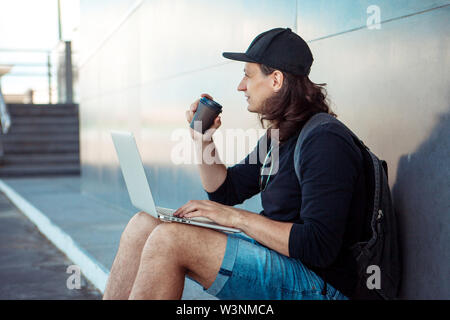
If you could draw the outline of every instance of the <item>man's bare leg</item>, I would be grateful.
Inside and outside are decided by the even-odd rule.
[[[144,212],[139,212],[131,218],[124,231],[121,237],[119,248],[112,266],[104,294],[102,299],[128,299],[132,287],[138,270],[142,250],[151,232],[162,222],[156,219]]]
[[[143,249],[138,272],[130,294],[130,299],[181,299],[186,274],[200,283],[206,288],[210,287],[215,279],[222,263],[226,247],[227,237],[224,233],[205,228],[177,223],[168,223],[158,225],[148,238]]]

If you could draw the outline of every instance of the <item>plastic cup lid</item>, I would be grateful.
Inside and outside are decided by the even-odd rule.
[[[218,111],[220,111],[222,110],[222,106],[218,103],[205,97],[202,97],[200,100],[202,103]]]

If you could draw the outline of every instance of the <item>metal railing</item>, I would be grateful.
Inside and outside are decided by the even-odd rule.
[[[9,130],[11,123],[11,119],[5,102],[3,96],[1,88],[1,83],[0,85],[0,119],[1,133],[3,134],[7,134]]]
[[[0,124],[1,128],[0,135],[4,134],[3,135],[8,133],[11,123],[11,119],[5,102],[3,96],[1,88],[1,83],[0,85]],[[4,155],[3,144],[3,143],[2,139],[0,139],[0,160],[1,162]]]
[[[6,64],[14,66],[12,71],[4,75],[3,78],[18,77],[26,78],[31,77],[39,77],[47,79],[48,97],[48,103],[51,104],[55,102],[73,103],[73,79],[72,50],[70,41],[61,41],[51,50],[42,49],[10,48],[0,48],[0,53],[12,53],[16,55],[32,54],[38,57],[39,62],[34,61],[30,58],[23,61],[1,61],[5,59],[0,59],[0,64]],[[26,67],[26,71],[18,72],[14,70],[15,67],[20,68]],[[45,68],[45,72],[32,72],[36,68]],[[53,94],[55,88],[59,92],[55,100]],[[65,69],[63,73],[57,71],[61,68]]]

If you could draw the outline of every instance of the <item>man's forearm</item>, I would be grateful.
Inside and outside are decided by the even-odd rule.
[[[207,192],[213,192],[217,190],[222,184],[225,181],[227,173],[227,169],[225,165],[221,162],[216,150],[215,145],[211,138],[211,141],[195,141],[195,146],[197,157],[200,161],[199,167],[200,175],[203,187]]]
[[[286,256],[289,256],[289,239],[290,233],[293,223],[276,221],[252,212],[236,208],[239,213],[234,226],[239,229],[252,238],[265,246]]]

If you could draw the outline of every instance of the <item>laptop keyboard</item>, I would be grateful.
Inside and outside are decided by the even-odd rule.
[[[164,215],[172,217],[174,212],[176,211],[176,210],[165,208],[157,207],[157,212],[163,215]],[[183,217],[183,219],[187,220],[191,220],[192,218],[187,217]]]
[[[157,207],[157,212],[161,214],[169,216],[173,216],[173,214],[175,211],[176,210],[165,208]]]
[[[182,218],[186,220],[191,220],[199,222],[207,223],[212,224],[216,224],[213,222],[209,219],[205,217],[196,217],[192,218],[184,217]],[[165,208],[157,207],[157,212],[163,215],[169,216],[173,216],[173,214],[175,211],[176,210]]]

